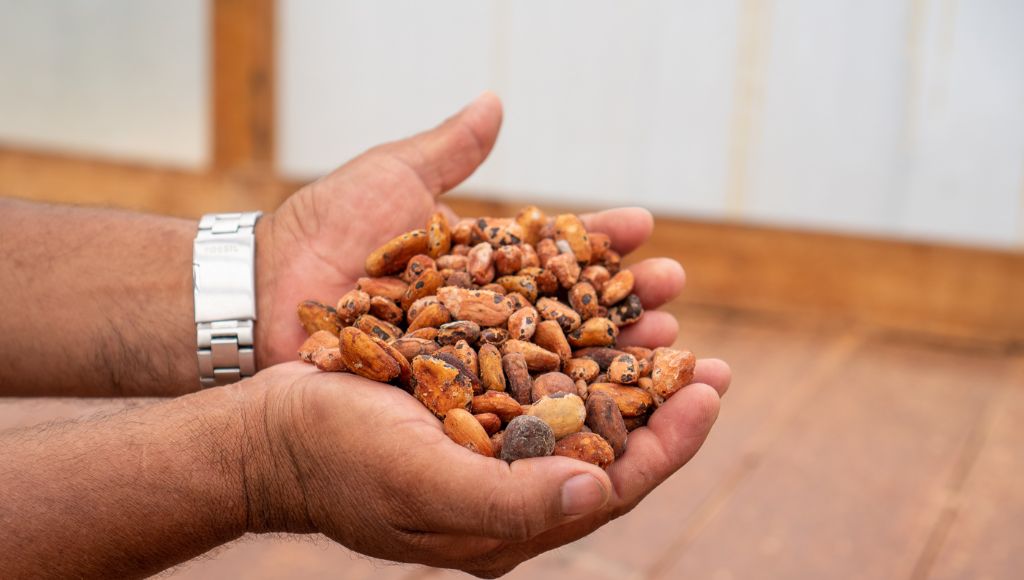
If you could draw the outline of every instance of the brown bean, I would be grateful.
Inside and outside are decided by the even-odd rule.
[[[535,308],[528,306],[518,310],[511,315],[508,320],[508,328],[511,338],[515,340],[528,341],[533,337],[537,326],[539,316]]]
[[[307,300],[300,303],[298,307],[298,316],[301,324],[308,334],[311,335],[320,330],[326,331],[337,336],[343,325],[337,314],[336,310],[332,307],[325,305],[313,300]]]
[[[397,302],[401,301],[408,285],[399,278],[391,277],[360,277],[357,281],[357,288],[365,292],[371,296],[384,296]]]
[[[403,334],[402,330],[397,326],[382,320],[370,314],[364,314],[356,320],[353,326],[386,342],[401,337]]]
[[[615,401],[624,417],[632,417],[641,415],[647,412],[654,404],[653,399],[650,394],[638,387],[609,383],[595,383],[588,385],[591,399],[596,393],[604,393],[608,395]]]
[[[529,404],[531,400],[532,380],[529,374],[529,369],[526,362],[525,356],[520,352],[512,352],[503,354],[502,364],[508,383],[509,390],[516,401],[520,404]]]
[[[421,275],[425,270],[438,270],[435,260],[431,257],[425,254],[421,254],[415,256],[409,260],[401,276],[402,281],[410,283]]]
[[[614,399],[606,393],[598,392],[591,392],[588,397],[586,403],[587,418],[585,423],[592,431],[605,439],[612,448],[616,458],[620,457],[626,450],[627,442],[627,431],[620,411]]]
[[[567,334],[567,339],[573,348],[579,348],[597,346],[611,346],[615,344],[618,336],[618,327],[610,320],[606,318],[598,317],[589,319],[575,330]]]
[[[428,244],[427,242],[428,253],[430,257],[437,258],[448,253],[451,247],[452,242],[450,229],[446,218],[440,211],[431,216],[427,226]]]
[[[538,300],[536,306],[540,316],[546,320],[552,320],[558,323],[564,332],[568,334],[580,327],[582,321],[580,315],[569,306],[554,299],[545,297]]]
[[[481,382],[486,390],[502,391],[506,391],[506,381],[504,371],[502,367],[502,356],[498,348],[492,344],[484,344],[480,346],[478,353],[478,359]]]
[[[561,327],[557,321],[550,320],[546,320],[539,323],[533,337],[534,343],[543,348],[557,354],[563,363],[569,360],[572,356],[572,351],[570,346]]]
[[[600,368],[597,362],[591,359],[585,358],[572,358],[565,362],[563,369],[566,374],[574,380],[583,380],[588,383],[592,381],[600,372]]]
[[[539,346],[533,343],[511,339],[502,344],[502,351],[505,356],[511,353],[518,353],[522,354],[529,370],[536,372],[544,372],[556,370],[560,367],[561,361],[558,355]]]
[[[359,289],[353,289],[342,296],[337,303],[336,310],[339,320],[343,326],[351,326],[358,317],[369,312],[371,305],[371,298],[369,294]]]
[[[567,457],[590,463],[604,469],[608,467],[615,459],[614,451],[608,442],[602,437],[594,433],[579,432],[567,436],[557,441],[554,448],[553,455]]]
[[[398,325],[402,323],[405,315],[405,311],[393,301],[385,297],[379,296],[375,296],[370,299],[370,305],[369,314],[370,314],[393,325]]]
[[[574,285],[570,290],[568,294],[568,298],[571,306],[580,315],[583,320],[587,320],[598,316],[599,310],[599,306],[597,292],[589,282],[581,281]]]
[[[381,276],[402,271],[410,259],[417,254],[425,254],[428,250],[428,238],[426,230],[414,230],[394,238],[375,250],[366,258],[365,265],[366,273],[370,276]]]
[[[549,372],[540,375],[534,378],[531,393],[531,399],[534,403],[544,397],[554,395],[558,393],[573,394],[577,394],[575,382],[567,375],[560,372]]]
[[[441,273],[435,270],[427,270],[410,283],[403,295],[401,302],[403,308],[408,309],[414,302],[423,297],[435,294],[438,288],[446,284],[444,277]]]

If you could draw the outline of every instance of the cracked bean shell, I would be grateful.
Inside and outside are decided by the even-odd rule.
[[[402,370],[398,362],[390,355],[386,349],[372,339],[370,335],[355,327],[346,327],[341,330],[340,341],[341,357],[347,369],[351,372],[369,379],[381,382],[388,382],[398,377]]]
[[[666,348],[659,348],[654,351],[652,358],[652,369],[651,376],[654,392],[664,399],[668,399],[679,390],[693,381],[696,359],[692,352]]]
[[[412,370],[414,381],[414,396],[438,417],[443,419],[451,409],[468,409],[473,399],[473,388],[470,380],[458,367],[432,355],[421,355],[412,360]]]
[[[561,456],[579,460],[596,465],[605,470],[615,459],[614,451],[609,443],[602,437],[594,433],[579,432],[569,435],[558,440],[555,445],[553,455]]]

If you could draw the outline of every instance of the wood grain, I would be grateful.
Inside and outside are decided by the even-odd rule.
[[[213,90],[212,114],[214,166],[221,170],[266,172],[273,171],[274,153],[274,75],[275,71],[274,32],[274,0],[215,0],[209,3],[212,14],[213,71],[211,75]]]
[[[824,578],[840,573],[843,578],[909,578],[942,515],[947,483],[962,464],[960,456],[969,445],[974,427],[984,417],[997,392],[1009,379],[1010,362],[1006,358],[924,348],[917,344],[883,340],[866,342],[851,358],[835,366],[774,442],[760,453],[756,468],[738,483],[732,496],[692,540],[675,546],[666,556],[672,563],[652,570],[651,578],[711,577]]]
[[[1024,520],[1024,495],[1021,491],[1021,483],[1024,479],[1024,414],[1024,358],[1018,357],[1014,368],[991,407],[987,419],[977,426],[977,440],[973,455],[960,476],[951,482],[944,503],[944,527],[936,529],[933,553],[924,554],[916,570],[915,578],[932,578],[937,580],[977,578],[1014,578],[1024,569],[1024,534],[1021,527]]]

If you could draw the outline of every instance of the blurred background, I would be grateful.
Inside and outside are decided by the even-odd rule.
[[[205,212],[273,208],[291,191],[372,145],[431,127],[485,89],[497,91],[507,106],[503,134],[485,166],[452,195],[452,206],[467,214],[508,214],[529,201],[550,210],[642,205],[656,212],[658,232],[637,257],[667,254],[684,262],[690,279],[686,295],[668,306],[682,321],[681,345],[731,361],[737,377],[706,450],[635,511],[592,536],[525,565],[512,576],[611,578],[1012,578],[1024,568],[1024,347],[1024,3],[1013,0],[811,1],[807,0],[480,2],[469,1],[185,0],[0,0],[0,195],[69,203],[99,204],[194,217]],[[262,538],[240,543],[174,572],[179,577],[434,577],[448,572],[367,562],[334,545]],[[79,414],[119,402],[2,401],[2,427]]]

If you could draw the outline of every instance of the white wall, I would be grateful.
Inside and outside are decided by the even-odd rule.
[[[648,2],[504,0],[379,0],[375,1],[279,0],[279,166],[289,176],[318,176],[371,145],[430,127],[486,87],[504,96],[507,114],[504,132],[489,162],[463,189],[495,198],[556,201],[571,205],[641,204],[661,212],[1019,248],[1024,244],[1024,4],[1018,0],[652,0]],[[0,146],[6,143],[198,168],[210,160],[208,0],[0,0]]]
[[[204,0],[29,0],[0,0],[0,143],[190,167],[200,167],[209,159],[208,102],[208,12]]]
[[[346,2],[287,0],[280,3],[280,161],[283,171],[299,177],[322,173],[370,145],[429,127],[486,87],[497,90],[505,99],[507,115],[502,137],[487,166],[463,188],[489,196],[512,199],[558,199],[564,203],[601,204],[637,203],[665,212],[1011,247],[1024,243],[1024,56],[1024,3],[1014,0],[836,0],[702,0],[631,3],[587,0],[478,2],[471,0]]]

